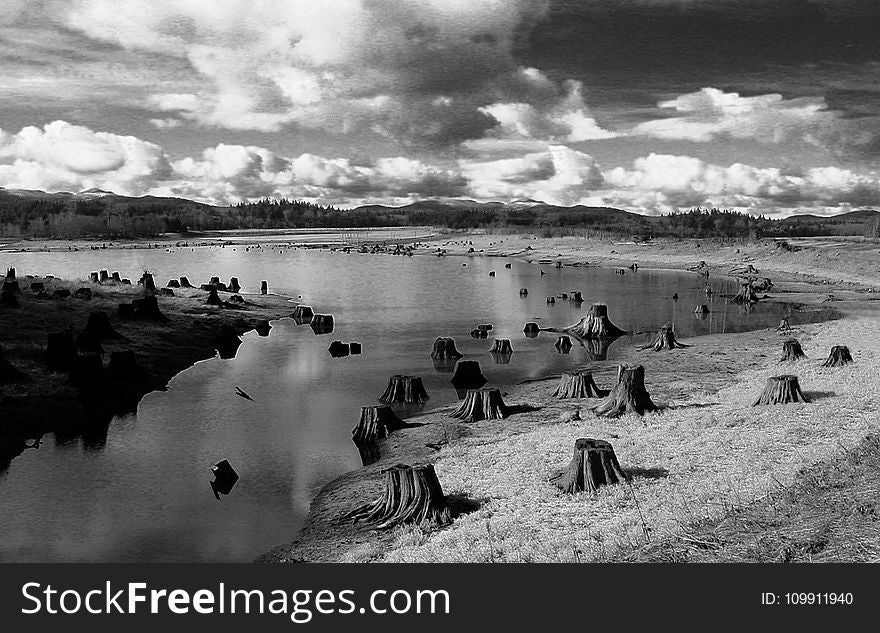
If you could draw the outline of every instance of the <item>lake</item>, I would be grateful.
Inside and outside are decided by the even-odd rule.
[[[335,332],[321,336],[287,318],[275,322],[268,338],[248,332],[234,360],[208,359],[174,377],[166,391],[146,395],[135,415],[113,419],[104,439],[45,437],[42,449],[25,451],[0,478],[0,561],[249,561],[274,546],[293,540],[318,489],[336,476],[361,466],[360,454],[350,439],[361,406],[374,404],[393,374],[420,375],[430,396],[429,409],[458,401],[448,374],[436,369],[429,354],[436,336],[452,336],[465,359],[478,360],[491,384],[506,385],[567,370],[597,358],[596,351],[575,345],[570,354],[557,353],[553,332],[527,339],[521,332],[526,321],[559,328],[576,322],[593,302],[608,303],[611,322],[628,331],[655,330],[666,321],[674,322],[678,338],[772,327],[784,316],[794,323],[825,318],[822,314],[793,312],[791,305],[766,302],[747,310],[728,304],[721,295],[737,291],[735,279],[711,277],[716,294],[711,302],[704,296],[705,279],[697,274],[646,270],[617,275],[613,269],[545,266],[498,258],[371,255],[279,246],[292,237],[286,234],[278,238],[248,239],[247,246],[28,253],[0,253],[0,265],[15,266],[19,273],[86,279],[90,270],[109,269],[136,280],[148,268],[160,284],[186,274],[194,284],[238,276],[246,292],[258,292],[260,280],[268,280],[270,292],[290,295],[336,318]],[[227,458],[242,478],[219,502],[212,494],[210,465]],[[498,364],[487,351],[494,337],[510,338],[514,352],[507,364]],[[333,340],[361,342],[363,354],[333,359],[326,349]],[[605,351],[610,362],[620,348],[645,341],[644,334],[619,338]],[[548,306],[545,298],[580,289],[586,302],[579,306],[560,299]],[[472,339],[468,333],[480,323],[494,324],[488,340]],[[713,311],[703,320],[694,317],[694,306],[708,302]],[[235,395],[237,385],[254,399],[249,401]]]

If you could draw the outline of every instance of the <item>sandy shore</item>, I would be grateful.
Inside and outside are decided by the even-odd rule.
[[[796,481],[803,468],[840,458],[841,446],[850,449],[878,430],[876,404],[880,389],[875,386],[880,350],[874,334],[880,324],[876,300],[878,256],[874,245],[857,240],[815,240],[786,251],[769,242],[747,245],[672,240],[647,246],[571,238],[500,235],[457,235],[440,238],[421,252],[430,256],[443,249],[447,255],[516,257],[539,264],[627,266],[635,261],[643,268],[686,269],[704,260],[715,275],[750,263],[776,284],[769,296],[776,300],[797,300],[807,311],[821,304],[837,307],[844,319],[797,327],[790,335],[767,331],[698,337],[689,348],[662,353],[629,348],[619,361],[645,366],[647,389],[662,412],[610,420],[596,417],[588,410],[597,400],[558,400],[550,396],[559,377],[503,388],[504,400],[521,411],[504,420],[466,423],[449,418],[450,406],[409,420],[423,425],[395,432],[380,444],[382,460],[329,482],[313,502],[307,524],[294,543],[274,548],[261,561],[508,562],[564,562],[632,559],[632,552],[683,533],[691,525],[745,507]],[[339,520],[340,515],[380,496],[382,485],[381,470],[393,463],[433,463],[456,518],[451,525],[438,530],[427,526],[377,531]],[[594,437],[610,440],[631,479],[629,485],[603,488],[598,495],[565,496],[547,481],[569,461],[575,438]],[[812,403],[752,408],[769,375],[797,373]],[[821,367],[831,345],[849,345],[856,364],[836,369]],[[793,335],[800,340],[809,358],[796,364],[780,363],[782,341]],[[611,387],[616,375],[616,362],[591,362],[586,366],[601,387]],[[566,421],[579,409],[581,420]]]

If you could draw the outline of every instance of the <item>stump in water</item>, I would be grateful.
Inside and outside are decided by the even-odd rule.
[[[548,304],[555,304],[555,301],[556,303],[555,297],[550,296],[552,297],[547,297],[546,302]]]
[[[568,336],[559,336],[555,344],[557,351],[561,353],[568,354],[573,346],[571,340]]]
[[[187,288],[191,288],[193,287],[186,276],[181,276],[179,279],[180,287]]]
[[[4,355],[2,347],[0,347],[0,384],[4,384],[17,382],[21,382],[27,380],[27,376],[7,361]]]
[[[268,293],[268,284],[266,280],[262,280],[264,281],[261,281],[261,295],[267,295]]]
[[[741,287],[739,293],[731,300],[735,303],[742,304],[751,304],[756,302],[760,299],[755,292],[754,287],[751,281],[741,282]]]
[[[507,354],[512,354],[513,350],[509,339],[494,339],[493,345],[489,350],[490,353]]]
[[[120,339],[125,338],[112,327],[107,313],[103,311],[96,311],[89,314],[86,330],[100,340],[105,339]]]
[[[457,359],[462,357],[462,354],[456,349],[454,339],[445,337],[437,337],[434,342],[431,357],[435,359]]]
[[[230,359],[235,357],[238,348],[242,342],[239,334],[234,328],[228,325],[222,325],[215,338],[215,347],[219,354],[221,359]]]
[[[499,389],[488,387],[489,388],[468,389],[465,399],[458,408],[450,416],[470,422],[488,419],[502,419],[509,415]]]
[[[361,343],[357,342],[349,342],[349,347],[351,355],[360,355],[362,351],[362,347]]]
[[[520,296],[527,296],[528,294],[528,290],[525,288],[521,288],[519,292]]]
[[[393,431],[401,429],[407,426],[394,412],[389,406],[369,406],[362,407],[358,424],[352,431],[352,438],[355,443],[369,443],[388,436]]]
[[[829,357],[823,364],[824,367],[834,367],[843,366],[852,363],[853,361],[849,348],[846,346],[832,346]]]
[[[796,339],[790,339],[783,342],[783,355],[779,362],[795,361],[806,357],[806,356],[802,349],[800,342]]]
[[[44,355],[47,362],[50,366],[56,369],[68,369],[73,362],[76,355],[76,349],[72,330],[48,334],[47,345]]]
[[[534,338],[538,336],[540,331],[539,325],[533,322],[529,322],[525,324],[523,331],[524,335],[529,338]]]
[[[764,391],[762,393],[752,406],[765,405],[781,404],[801,402],[809,402],[801,390],[797,376],[791,375],[780,375],[768,378]]]
[[[600,389],[595,383],[591,372],[581,371],[563,373],[556,389],[550,396],[561,399],[578,398],[603,397],[608,396],[609,390]]]
[[[472,338],[479,339],[484,339],[488,337],[488,331],[482,329],[476,328],[470,331],[470,335]]]
[[[170,319],[160,312],[157,298],[154,296],[145,296],[145,297],[133,300],[132,304],[136,318],[141,319],[155,320],[161,322],[166,322]]]
[[[507,269],[509,269],[513,266],[509,263],[505,263],[505,268]]]
[[[337,340],[332,342],[328,348],[328,351],[333,358],[338,358],[348,356],[350,353],[350,345]]]
[[[455,367],[455,372],[451,380],[454,387],[461,388],[473,388],[482,387],[488,381],[482,373],[480,365],[478,361],[470,360],[459,360]]]
[[[495,277],[496,274],[495,271],[490,271],[488,274],[488,276],[493,277]]]
[[[676,340],[674,333],[674,329],[672,325],[667,323],[660,328],[653,343],[643,346],[642,349],[651,349],[655,351],[665,350],[671,350],[677,348],[686,348],[691,346],[683,344]]]
[[[310,322],[310,327],[316,335],[320,335],[332,333],[334,329],[334,319],[332,315],[318,314],[314,314]]]
[[[578,438],[575,443],[573,457],[567,468],[549,481],[568,494],[573,494],[583,492],[596,492],[600,486],[615,484],[626,480],[626,476],[620,466],[611,444],[606,441],[589,438]]]
[[[265,337],[269,335],[271,329],[271,325],[269,320],[265,319],[258,322],[254,328],[258,335],[262,337]]]
[[[240,292],[241,288],[239,281],[237,277],[231,277],[230,282],[228,286],[230,292],[235,293]]]
[[[582,293],[579,291],[570,291],[569,298],[570,302],[577,303],[582,303],[583,301]]]
[[[492,330],[494,325],[486,323],[488,324],[478,324],[476,329],[482,330],[487,332]]]
[[[606,338],[617,337],[626,333],[610,322],[607,313],[607,305],[598,303],[592,305],[589,310],[587,316],[583,317],[578,323],[566,328],[569,333],[573,334],[579,338],[588,339]]]
[[[228,495],[239,479],[239,475],[237,473],[228,461],[224,459],[212,466],[211,471],[215,478],[210,484],[215,497],[220,500],[220,494]]]
[[[428,464],[413,466],[398,464],[382,471],[385,479],[385,490],[383,496],[372,503],[359,508],[342,516],[342,520],[361,521],[372,526],[376,529],[385,529],[404,524],[413,524],[417,525],[427,522],[443,525],[450,522],[451,515],[433,465]]]
[[[411,404],[421,404],[428,400],[429,396],[424,387],[421,377],[415,376],[394,375],[389,379],[389,383],[384,392],[380,395],[378,399],[383,402],[389,403],[393,402]]]
[[[314,313],[310,305],[299,305],[294,308],[291,317],[301,325],[310,321],[314,315]]]
[[[621,365],[618,369],[618,381],[605,400],[593,407],[594,413],[601,416],[614,418],[629,412],[635,413],[639,415],[658,410],[645,389],[644,380],[644,369],[641,365],[631,368],[627,368]]]

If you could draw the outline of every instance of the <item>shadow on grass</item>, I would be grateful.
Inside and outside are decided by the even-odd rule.
[[[530,404],[521,404],[517,405],[512,405],[507,407],[508,414],[513,415],[521,413],[533,412],[541,410],[543,407]]]
[[[480,498],[472,498],[462,492],[458,494],[451,494],[446,496],[446,501],[453,519],[479,510],[482,506],[490,500],[488,497]]]
[[[668,477],[668,471],[666,468],[658,467],[651,467],[647,468],[637,467],[623,469],[626,475],[631,478],[660,479]]]
[[[822,400],[827,398],[836,397],[836,393],[832,391],[805,391],[804,394],[811,402]]]

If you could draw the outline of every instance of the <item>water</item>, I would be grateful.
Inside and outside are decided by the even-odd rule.
[[[286,318],[275,322],[268,338],[248,332],[235,360],[206,360],[173,378],[167,391],[146,395],[136,415],[113,420],[103,441],[47,436],[41,449],[25,451],[0,478],[0,561],[248,561],[275,545],[293,540],[319,487],[362,463],[350,436],[361,406],[374,404],[393,373],[422,375],[433,407],[458,401],[447,374],[436,371],[429,355],[436,336],[452,336],[467,359],[479,360],[491,384],[506,384],[559,372],[591,360],[590,350],[577,346],[566,356],[555,351],[556,334],[544,333],[530,340],[521,333],[525,322],[561,327],[576,322],[591,302],[607,302],[612,322],[629,331],[653,330],[671,320],[681,340],[711,332],[732,332],[776,326],[784,315],[793,325],[822,315],[792,311],[791,305],[762,303],[747,312],[719,297],[736,291],[736,280],[711,278],[717,296],[710,302],[703,293],[705,279],[694,274],[642,270],[619,276],[609,269],[541,266],[495,258],[400,257],[297,249],[228,247],[0,254],[0,264],[17,267],[19,275],[30,273],[87,278],[89,271],[107,268],[134,279],[149,268],[159,283],[184,275],[201,284],[213,275],[239,277],[246,292],[256,292],[262,279],[268,280],[270,291],[299,296],[318,311],[335,315],[336,330],[322,337]],[[211,492],[209,466],[225,457],[242,477],[230,494],[217,501]],[[508,364],[496,364],[486,350],[495,336],[511,339],[514,352]],[[363,355],[332,359],[326,350],[332,340],[362,342]],[[580,308],[561,300],[547,306],[546,297],[580,289],[586,301]],[[610,361],[622,347],[642,342],[646,334],[618,338],[606,351]],[[488,340],[474,340],[467,335],[479,322],[495,325]],[[703,321],[694,317],[693,307],[707,302],[714,311]],[[251,402],[234,395],[238,385],[255,399]]]

